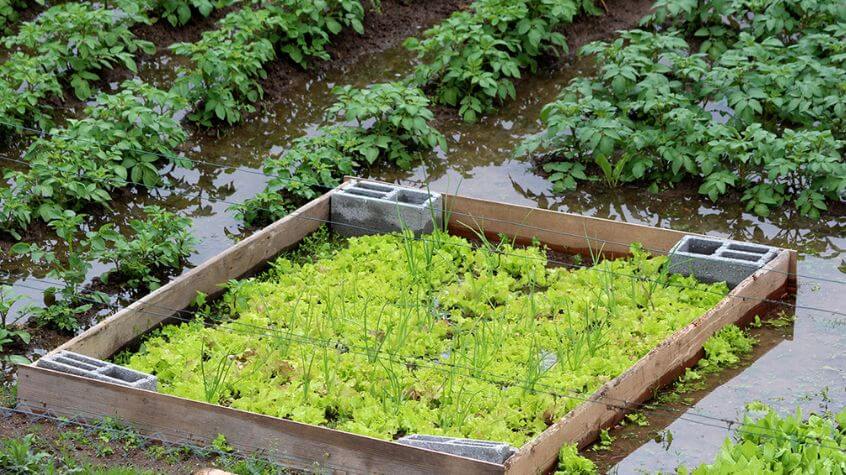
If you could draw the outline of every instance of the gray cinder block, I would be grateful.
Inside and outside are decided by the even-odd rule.
[[[518,450],[506,443],[481,440],[456,438],[431,435],[412,434],[398,439],[397,442],[401,444],[460,456],[493,463],[502,464]]]
[[[670,250],[670,272],[686,275],[692,275],[701,281],[709,283],[724,281],[728,284],[729,288],[733,288],[776,256],[779,251],[776,247],[708,237],[685,236]]]
[[[111,363],[68,351],[61,351],[39,359],[36,365],[45,368],[125,386],[153,391],[157,390],[157,377]]]
[[[435,226],[442,227],[443,215],[443,196],[439,193],[393,185],[356,180],[339,189],[331,197],[331,213],[332,229],[336,232],[348,236],[388,233],[409,229],[416,235],[434,232]]]

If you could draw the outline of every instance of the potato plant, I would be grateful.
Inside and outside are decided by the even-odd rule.
[[[337,100],[327,111],[328,118],[352,121],[356,127],[367,131],[358,150],[367,164],[372,164],[381,156],[405,169],[410,168],[415,152],[439,148],[446,150],[446,140],[440,133],[429,125],[434,116],[429,107],[430,103],[421,90],[399,83],[378,83],[365,88],[354,88],[350,86],[337,87],[333,92]]]
[[[597,42],[584,47],[581,54],[592,55],[597,63],[597,77],[576,79],[567,86],[556,101],[547,105],[540,116],[547,130],[523,143],[517,154],[533,154],[553,181],[556,191],[573,190],[579,181],[600,178],[611,186],[634,182],[647,183],[653,190],[693,177],[702,183],[698,191],[715,201],[732,190],[739,193],[748,210],[765,216],[773,209],[792,202],[803,215],[816,217],[846,191],[846,163],[843,158],[846,111],[841,90],[846,81],[846,69],[838,56],[819,55],[817,34],[794,38],[794,44],[786,45],[774,37],[759,42],[743,31],[734,45],[714,61],[705,53],[693,52],[681,34],[634,30],[625,32],[614,42]],[[846,52],[846,27],[840,36],[829,36],[826,43],[838,42]],[[719,113],[718,104],[728,105],[728,114]]]
[[[61,283],[44,289],[44,306],[30,306],[29,312],[35,324],[70,333],[81,327],[80,316],[93,308],[95,303],[108,303],[109,297],[101,292],[82,293],[86,277],[92,266],[87,243],[77,239],[78,228],[82,225],[85,215],[66,210],[55,217],[49,224],[63,241],[66,247],[63,257],[55,251],[35,244],[20,242],[12,246],[10,250],[11,254],[28,255],[34,262],[51,267],[46,277]]]
[[[36,126],[40,128],[48,128],[52,123],[49,106],[44,102],[52,97],[59,97],[63,95],[62,87],[53,69],[55,64],[48,58],[27,55],[21,52],[15,52],[10,57],[0,64],[0,130],[10,132],[20,128]]]
[[[421,152],[430,151],[438,147],[446,149],[445,138],[429,124],[434,117],[428,107],[429,101],[421,90],[401,83],[381,83],[364,88],[340,87],[334,90],[337,100],[326,112],[326,119],[341,123],[324,127],[316,134],[295,139],[289,150],[279,157],[270,157],[264,161],[264,172],[271,177],[264,192],[232,209],[249,225],[265,224],[286,215],[290,206],[316,197],[326,189],[338,185],[343,176],[352,174],[363,166],[371,165],[382,160],[408,169]]]
[[[28,1],[26,0],[0,0],[0,35],[10,34],[14,30],[14,26],[20,16],[18,12],[26,8],[30,4],[34,3],[40,5],[44,4],[43,0]]]
[[[143,186],[152,186],[160,183],[159,168],[162,162],[188,167],[192,164],[172,150],[188,137],[174,115],[184,102],[175,94],[159,90],[136,80],[124,82],[120,91],[114,94],[99,93],[94,104],[86,108],[87,118],[69,120],[66,126],[52,131],[50,136],[38,139],[27,149],[24,158],[30,166],[26,171],[11,170],[4,173],[11,186],[0,190],[0,216],[4,230],[12,232],[26,228],[34,217],[48,222],[69,209],[79,209],[88,204],[108,207],[111,197],[111,190],[137,183]]]
[[[264,277],[231,283],[228,292],[208,316],[218,324],[208,327],[203,319],[165,327],[128,360],[130,367],[157,375],[161,392],[390,440],[405,433],[437,434],[506,441],[519,447],[582,402],[569,396],[571,390],[584,396],[621,373],[668,336],[713,306],[728,291],[724,284],[703,284],[665,271],[666,257],[650,257],[637,246],[631,259],[596,262],[593,269],[548,268],[544,249],[537,247],[517,248],[506,242],[474,248],[462,238],[436,233],[423,242],[408,235],[382,235],[349,239],[321,257],[289,256],[278,259]]]
[[[233,4],[238,0],[149,0],[148,8],[151,12],[159,15],[166,20],[173,26],[180,26],[185,25],[198,14],[203,17],[207,17],[213,11]]]
[[[202,39],[195,43],[178,43],[171,47],[175,53],[189,58],[194,66],[182,70],[180,79],[175,87],[179,93],[190,98],[194,111],[188,118],[208,127],[216,120],[232,124],[240,122],[244,114],[255,110],[252,104],[264,97],[260,81],[266,77],[263,65],[276,58],[277,51],[304,68],[314,59],[328,60],[329,56],[325,49],[333,36],[348,26],[363,34],[364,7],[360,0],[285,0],[280,2],[256,2],[256,8],[246,8],[229,14],[220,21],[218,29],[204,33]]]
[[[114,230],[111,225],[104,225],[95,233],[89,233],[88,240],[91,256],[95,259],[113,264],[114,269],[100,277],[104,281],[120,281],[134,289],[143,288],[154,290],[160,286],[160,274],[181,270],[187,258],[193,253],[198,240],[191,234],[191,220],[186,217],[180,217],[157,206],[148,206],[144,210],[147,217],[143,220],[132,220],[129,224],[132,232],[128,238]]]
[[[52,7],[30,22],[21,25],[17,34],[4,40],[7,48],[18,47],[55,64],[55,74],[67,79],[75,94],[81,101],[92,96],[91,82],[100,79],[96,72],[120,63],[135,73],[136,67],[134,56],[139,50],[151,55],[155,49],[152,43],[137,39],[130,29],[133,25],[149,21],[138,9],[134,2],[122,2],[126,10],[95,8],[89,4],[71,2]]]
[[[417,85],[431,87],[437,103],[458,107],[460,115],[468,122],[473,122],[497,104],[516,95],[513,81],[521,76],[523,69],[536,70],[538,57],[545,54],[556,55],[567,51],[566,38],[557,30],[563,25],[569,23],[580,11],[598,15],[598,10],[590,0],[477,0],[471,4],[470,10],[459,11],[443,22],[426,31],[421,39],[411,38],[404,43],[408,49],[417,53],[422,63],[415,69],[414,78]]]

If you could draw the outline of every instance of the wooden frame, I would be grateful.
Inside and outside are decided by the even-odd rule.
[[[334,472],[423,473],[540,473],[554,466],[561,445],[572,442],[582,447],[593,441],[601,428],[609,427],[624,417],[626,405],[647,400],[655,389],[667,383],[700,358],[705,340],[725,325],[750,319],[765,299],[779,298],[794,286],[796,251],[783,250],[765,267],[742,282],[711,310],[665,340],[621,375],[602,386],[586,401],[524,446],[503,465],[415,448],[377,439],[144,390],[129,388],[29,365],[18,368],[18,406],[37,412],[50,412],[62,416],[90,418],[114,415],[145,433],[158,434],[169,441],[207,444],[222,432],[230,445],[245,453],[260,451],[267,457],[296,468],[329,470]],[[221,291],[221,284],[251,272],[329,221],[332,190],[111,316],[52,351],[69,350],[104,360],[189,305],[199,291],[213,296]],[[588,241],[604,242],[603,254],[613,256],[628,254],[628,243],[641,242],[646,248],[667,252],[686,233],[670,230],[446,194],[446,208],[450,213],[448,228],[452,234],[470,234],[472,228],[493,236],[502,232],[523,242],[537,239],[555,249],[582,252],[600,249]]]

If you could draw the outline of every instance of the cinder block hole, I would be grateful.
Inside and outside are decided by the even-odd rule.
[[[347,189],[346,188],[346,193],[361,196],[373,198],[384,198],[386,195],[386,193],[382,192],[363,189],[356,187],[352,187]]]
[[[758,261],[761,258],[758,256],[745,254],[737,252],[726,251],[722,253],[722,257],[729,258],[754,262]]]
[[[69,356],[58,356],[53,360],[58,363],[59,363],[76,368],[82,369],[88,371],[95,371],[99,367],[87,363],[75,358]]]
[[[695,238],[693,239],[689,239],[684,247],[681,251],[695,254],[708,255],[713,255],[722,244],[720,241],[715,241]]]
[[[394,188],[390,186],[374,183],[362,182],[358,182],[360,183],[356,183],[355,187],[361,189],[371,190],[384,193],[392,192]]]
[[[145,375],[133,372],[127,371],[117,367],[112,366],[106,370],[101,373],[102,375],[121,380],[129,383],[133,383],[144,378]]]
[[[429,198],[429,194],[425,192],[420,192],[409,190],[402,189],[397,192],[396,197],[396,202],[403,203],[415,205],[421,205],[426,202]]]
[[[765,254],[768,252],[768,248],[751,245],[735,243],[728,244],[728,250],[740,251],[759,254]]]

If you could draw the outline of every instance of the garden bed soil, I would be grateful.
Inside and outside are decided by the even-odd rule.
[[[77,461],[88,462],[97,467],[131,467],[138,470],[144,470],[162,474],[191,474],[213,464],[209,460],[193,455],[182,455],[177,458],[156,457],[142,448],[126,448],[120,440],[105,442],[88,435],[86,442],[67,440],[67,433],[81,427],[72,425],[63,426],[46,419],[40,419],[20,414],[3,415],[0,408],[0,440],[5,440],[23,437],[28,434],[35,434],[38,441],[37,449],[45,450],[60,459],[68,455]],[[97,452],[106,446],[113,452],[109,456]]]

